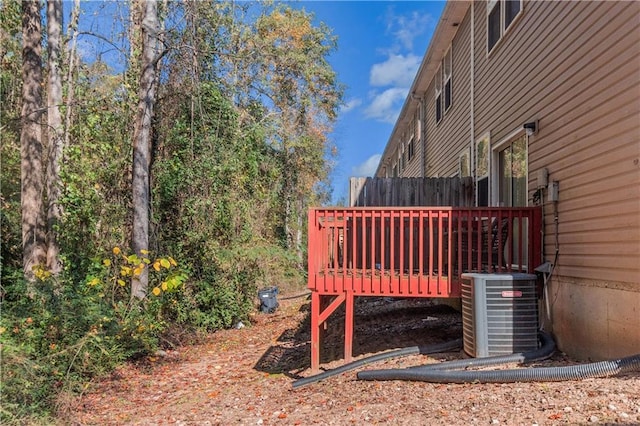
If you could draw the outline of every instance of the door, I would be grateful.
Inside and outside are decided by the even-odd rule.
[[[527,186],[528,170],[527,137],[524,133],[503,143],[495,152],[497,158],[496,171],[497,189],[496,193],[498,206],[507,207],[522,207],[527,206],[528,198]],[[528,241],[527,236],[528,224],[526,220],[520,221],[515,218],[512,227],[512,235],[506,243],[505,262],[511,259],[513,269],[526,268]]]

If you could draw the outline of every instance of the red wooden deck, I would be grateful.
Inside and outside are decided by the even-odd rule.
[[[530,272],[541,263],[541,209],[537,207],[516,208],[383,207],[379,208],[317,208],[309,210],[308,223],[308,286],[312,292],[311,317],[311,367],[315,372],[320,364],[321,331],[329,316],[345,302],[345,361],[349,362],[352,356],[353,324],[353,304],[355,296],[420,297],[460,297],[460,277],[463,272]]]

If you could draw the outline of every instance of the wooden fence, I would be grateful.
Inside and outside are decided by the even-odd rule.
[[[443,178],[365,178],[351,177],[350,182],[350,207],[388,207],[392,206],[405,207],[430,206],[470,207],[474,205],[474,188],[472,179],[455,177]]]

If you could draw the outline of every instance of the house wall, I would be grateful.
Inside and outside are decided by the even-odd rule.
[[[470,72],[470,52],[471,22],[470,15],[468,14],[461,23],[451,45],[452,51],[452,103],[449,109],[444,113],[440,122],[436,124],[435,99],[435,81],[431,82],[426,92],[425,100],[426,146],[425,176],[436,177],[449,177],[457,174],[459,156],[465,149],[469,151],[471,144],[470,89],[471,85]]]
[[[538,172],[545,167],[549,173],[549,181],[559,181],[559,202],[545,201],[545,258],[556,265],[548,289],[551,320],[547,322],[554,332],[560,349],[579,359],[602,359],[640,353],[640,29],[640,2],[540,2],[525,0],[521,14],[491,52],[487,53],[486,1],[475,1],[468,11],[453,40],[453,104],[440,123],[435,122],[435,89],[432,81],[425,93],[424,172],[426,177],[451,176],[457,174],[459,154],[488,132],[492,148],[522,129],[523,123],[538,119],[539,131],[528,139],[529,204],[538,185]],[[557,260],[554,255],[556,248],[555,208],[557,208]],[[473,65],[469,56],[473,39]]]
[[[561,349],[581,358],[606,358],[640,352],[640,32],[637,25],[640,14],[640,2],[532,2],[526,1],[521,17],[490,54],[486,53],[486,2],[475,2],[475,96],[474,108],[476,135],[489,131],[492,145],[498,143],[531,119],[539,119],[539,132],[529,139],[529,191],[531,196],[537,185],[537,172],[542,168],[548,168],[550,180],[559,181],[558,224],[559,254],[549,293],[552,304],[552,326]],[[545,253],[548,260],[554,262],[555,242],[553,204],[547,203]]]

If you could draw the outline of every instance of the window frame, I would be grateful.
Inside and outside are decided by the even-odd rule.
[[[488,132],[481,136],[475,141],[474,166],[473,176],[474,174],[476,197],[475,196],[476,206],[489,206],[491,202],[490,189],[490,185],[489,183],[491,171],[491,142],[490,133]],[[486,192],[486,200],[480,200],[480,185],[483,184]],[[480,145],[484,143],[482,150],[484,152],[483,156],[479,155],[480,149]],[[485,164],[479,164],[482,160]]]
[[[440,64],[436,73],[435,84],[435,112],[436,124],[440,123],[443,117],[442,102],[442,64]]]
[[[471,169],[470,152],[470,148],[466,148],[459,154],[458,169],[458,175],[460,178],[467,177],[471,177]]]
[[[526,173],[525,174],[525,193],[528,189],[529,151],[530,140],[523,128],[518,128],[494,145],[490,147],[491,158],[490,162],[491,166],[490,174],[491,178],[491,192],[490,197],[492,206],[501,206],[501,189],[500,174],[501,170],[500,157],[500,153],[510,146],[514,143],[524,138],[524,157]],[[529,206],[528,195],[524,197],[525,204],[521,206]]]
[[[523,14],[524,8],[524,0],[487,0],[487,10],[485,22],[487,26],[486,37],[487,55],[491,54],[501,43],[505,36],[511,29]],[[490,44],[490,32],[491,30],[490,19],[497,7],[498,9],[498,31],[497,38],[493,44]],[[520,5],[516,14],[512,16],[511,21],[507,23],[506,18],[507,12],[507,3],[517,3]]]
[[[442,90],[443,94],[442,98],[443,106],[443,115],[451,108],[452,102],[452,46],[450,46],[445,54],[443,58],[442,69]],[[449,101],[447,106],[447,100]]]
[[[415,151],[414,144],[415,138],[416,137],[412,136],[407,145],[407,149],[408,153],[407,158],[408,156],[408,162],[410,163],[413,159],[415,156]]]

